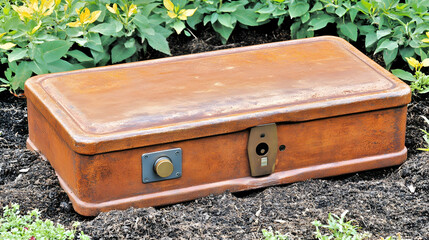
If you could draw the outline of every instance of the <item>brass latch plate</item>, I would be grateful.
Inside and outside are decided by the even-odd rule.
[[[142,154],[142,179],[143,183],[148,183],[178,178],[182,175],[182,148],[177,148]]]
[[[251,128],[249,136],[248,145],[248,153],[249,161],[251,172],[251,176],[259,176],[268,175],[274,172],[275,165],[277,154],[277,146],[278,142],[277,133],[277,129],[276,124],[268,124]]]

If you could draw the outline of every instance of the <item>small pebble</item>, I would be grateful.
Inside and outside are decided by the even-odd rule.
[[[409,189],[411,193],[414,193],[416,189],[415,186],[413,186],[412,184],[408,186],[408,190]]]
[[[67,211],[70,211],[70,204],[66,202],[61,202],[60,204],[60,208],[61,208]]]

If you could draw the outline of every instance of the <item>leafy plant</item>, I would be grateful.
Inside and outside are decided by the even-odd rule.
[[[222,43],[226,43],[236,26],[241,24],[243,27],[260,25],[257,21],[258,15],[247,0],[236,0],[232,1],[216,0],[201,0],[194,3],[199,6],[194,16],[188,19],[188,24],[193,28],[202,21],[204,26],[210,23],[214,30],[218,33]]]
[[[257,23],[262,24],[269,22],[269,21],[274,19],[278,19],[278,26],[279,26],[284,22],[285,18],[289,15],[287,9],[287,4],[290,2],[286,0],[261,0],[261,2],[257,2],[254,8],[259,15],[256,21]]]
[[[16,0],[10,1],[0,0],[0,63],[5,72],[0,73],[0,92],[8,89],[13,93],[21,93],[26,80],[33,75],[93,67],[122,62],[129,62],[139,60],[149,47],[168,55],[170,50],[167,38],[174,33],[197,37],[191,31],[203,25],[210,25],[225,45],[236,27],[245,28],[262,25],[275,20],[279,26],[289,19],[292,38],[310,37],[333,30],[339,36],[351,41],[364,41],[366,50],[370,53],[381,53],[388,69],[396,60],[412,58],[417,59],[426,59],[427,55],[423,48],[429,46],[429,42],[421,38],[422,33],[429,28],[429,1],[411,0],[231,0],[97,0],[88,1],[68,0]],[[419,93],[425,92],[427,81],[426,75],[418,75],[412,82],[412,88]]]
[[[274,234],[271,230],[262,229],[262,233],[264,237],[265,240],[289,240],[289,237],[287,235],[283,235],[279,232],[277,230]]]
[[[408,72],[401,69],[395,69],[391,72],[398,77],[406,81],[410,81],[411,82],[410,86],[413,92],[415,92],[422,94],[429,92],[429,76],[428,76],[420,70],[424,67],[429,67],[429,58],[426,58],[421,62],[412,57],[406,57],[406,59],[410,67],[410,68],[414,70],[414,74]],[[427,38],[423,39],[422,42],[429,43],[429,32],[426,33]]]
[[[419,49],[421,45],[420,38],[421,34],[429,28],[427,11],[429,7],[429,2],[417,0],[406,0],[403,4],[398,0],[370,0],[368,1],[362,0],[357,3],[357,7],[361,13],[365,15],[365,21],[372,24],[364,27],[367,29],[362,29],[366,34],[365,41],[365,45],[368,51],[374,51],[374,54],[382,52],[385,63],[388,69],[399,54],[404,59],[407,57],[414,57],[417,55],[426,59],[426,55]]]
[[[3,216],[0,220],[0,239],[28,239],[32,240],[41,239],[55,239],[59,240],[66,239],[74,239],[76,235],[76,231],[75,228],[80,224],[75,223],[72,230],[67,230],[60,224],[55,224],[49,220],[42,221],[39,217],[40,213],[36,210],[31,211],[26,215],[19,215],[19,205],[13,203],[10,209],[8,206],[3,208]],[[81,232],[78,237],[83,240],[89,240],[90,237]]]
[[[426,131],[422,129],[421,130],[425,135],[424,134],[423,138],[426,143],[427,148],[418,148],[418,150],[426,151],[429,152],[429,132]],[[429,125],[429,119],[424,116],[421,116],[428,125]]]
[[[312,223],[316,228],[315,237],[320,240],[326,240],[331,239],[340,240],[344,239],[357,240],[365,239],[369,237],[369,233],[359,233],[358,230],[360,228],[352,224],[356,220],[345,221],[345,216],[349,211],[344,211],[340,217],[334,214],[329,213],[328,218],[328,222],[325,226],[319,221],[313,221]],[[328,233],[324,233],[326,229]]]
[[[402,238],[400,234],[398,232],[397,236],[389,236],[386,238],[381,237],[381,239],[379,240],[402,240]]]
[[[104,65],[124,61],[134,61],[138,59],[138,55],[149,46],[166,54],[171,54],[166,38],[172,33],[162,15],[154,13],[154,9],[158,7],[161,11],[160,3],[156,0],[141,1],[137,4],[130,3],[126,0],[122,0],[118,3],[112,3],[108,0],[106,6],[102,4],[101,0],[88,1],[64,0],[29,0],[13,4],[3,4],[3,14],[0,20],[0,63],[6,65],[4,76],[0,79],[2,83],[1,90],[9,89],[14,93],[23,89],[25,82],[31,75],[73,70]]]

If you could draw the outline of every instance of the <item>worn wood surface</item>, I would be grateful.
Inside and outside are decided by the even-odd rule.
[[[342,40],[327,37],[271,44],[100,68],[41,76],[29,80],[25,86],[28,99],[29,147],[39,151],[48,159],[58,174],[61,184],[72,200],[75,210],[84,215],[93,215],[106,210],[162,205],[191,199],[227,190],[238,191],[313,178],[336,175],[399,164],[407,158],[404,145],[406,114],[406,105],[410,99],[410,89],[403,83]],[[278,151],[274,173],[265,177],[251,178],[247,153],[248,136],[251,127],[268,123],[277,123],[278,144],[286,147],[284,151]],[[141,154],[178,147],[183,149],[183,173],[181,178],[146,184],[142,183]]]

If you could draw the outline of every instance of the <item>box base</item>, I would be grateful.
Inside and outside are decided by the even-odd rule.
[[[313,166],[274,173],[268,176],[262,177],[246,177],[183,188],[135,196],[109,201],[94,203],[87,202],[80,200],[62,178],[57,174],[61,187],[65,190],[73,204],[75,211],[82,215],[89,216],[94,216],[100,213],[116,209],[126,209],[130,207],[134,207],[138,208],[171,204],[195,199],[195,198],[207,196],[211,194],[220,194],[226,191],[235,192],[254,189],[276,185],[302,181],[312,178],[320,178],[356,172],[385,167],[398,165],[404,162],[407,157],[407,150],[405,146],[401,151],[397,152],[331,163],[322,164]],[[38,152],[31,140],[27,138],[27,147],[32,150]]]

